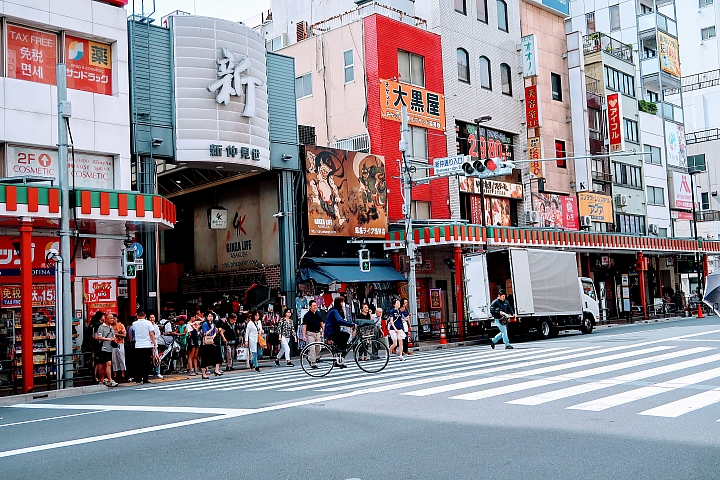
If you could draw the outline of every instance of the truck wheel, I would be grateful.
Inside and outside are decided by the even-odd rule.
[[[545,319],[539,322],[538,327],[538,336],[543,339],[547,339],[552,337],[553,333],[553,329],[549,320]]]
[[[583,322],[581,328],[580,326],[580,331],[584,334],[588,334],[592,333],[594,326],[594,324],[591,316],[587,315],[585,315],[583,319]]]

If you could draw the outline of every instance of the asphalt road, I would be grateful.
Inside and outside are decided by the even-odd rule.
[[[486,345],[418,353],[401,363],[393,359],[384,373],[367,375],[355,367],[334,371],[324,379],[310,379],[297,367],[266,368],[261,372],[241,372],[209,380],[197,379],[138,387],[122,387],[107,392],[0,408],[0,479],[195,479],[199,478],[296,479],[546,479],[720,479],[720,321],[715,317],[598,330],[591,335],[567,334],[548,341],[517,342],[514,350],[491,349]]]

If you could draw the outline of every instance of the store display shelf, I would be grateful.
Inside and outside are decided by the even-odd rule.
[[[33,324],[33,328],[39,328],[54,327],[57,325],[54,323],[47,323],[45,324]],[[17,329],[21,329],[21,325],[19,324],[15,324],[14,328]]]

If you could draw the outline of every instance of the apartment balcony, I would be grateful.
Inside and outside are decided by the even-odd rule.
[[[633,52],[632,45],[625,44],[603,33],[597,32],[583,37],[583,54],[588,55],[597,52],[603,52],[626,62],[634,65]]]
[[[664,91],[679,89],[681,85],[681,79],[662,70],[659,57],[657,56],[647,56],[640,61],[640,63],[642,76],[644,85],[653,89],[660,89],[661,84]]]
[[[703,210],[696,212],[696,218],[697,222],[703,222],[720,221],[720,211],[712,210]]]
[[[676,122],[677,123],[684,123],[683,109],[676,105],[666,102],[657,102],[656,104],[658,108],[658,115],[661,115],[664,119]]]
[[[357,135],[338,140],[332,143],[331,147],[343,150],[370,153],[370,140],[368,134],[360,134]]]
[[[644,40],[655,37],[655,28],[676,38],[678,37],[677,29],[677,25],[676,21],[660,13],[647,13],[638,16],[638,23],[640,39]]]
[[[720,129],[715,128],[699,131],[686,133],[686,144],[688,145],[712,141],[720,140]]]
[[[592,180],[607,183],[611,183],[612,181],[612,174],[610,173],[599,171],[593,170],[592,173]]]

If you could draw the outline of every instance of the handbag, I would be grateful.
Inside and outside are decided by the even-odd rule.
[[[110,343],[112,348],[115,349],[119,348],[119,344],[115,341],[113,340],[112,339]]]
[[[237,350],[237,358],[239,361],[243,361],[247,360],[248,356],[248,349],[245,347],[238,347]]]
[[[214,345],[214,343],[215,335],[207,335],[203,336],[202,344],[207,346],[210,345]]]
[[[262,335],[258,335],[258,346],[263,349],[264,349],[267,347],[267,343],[265,339]]]

